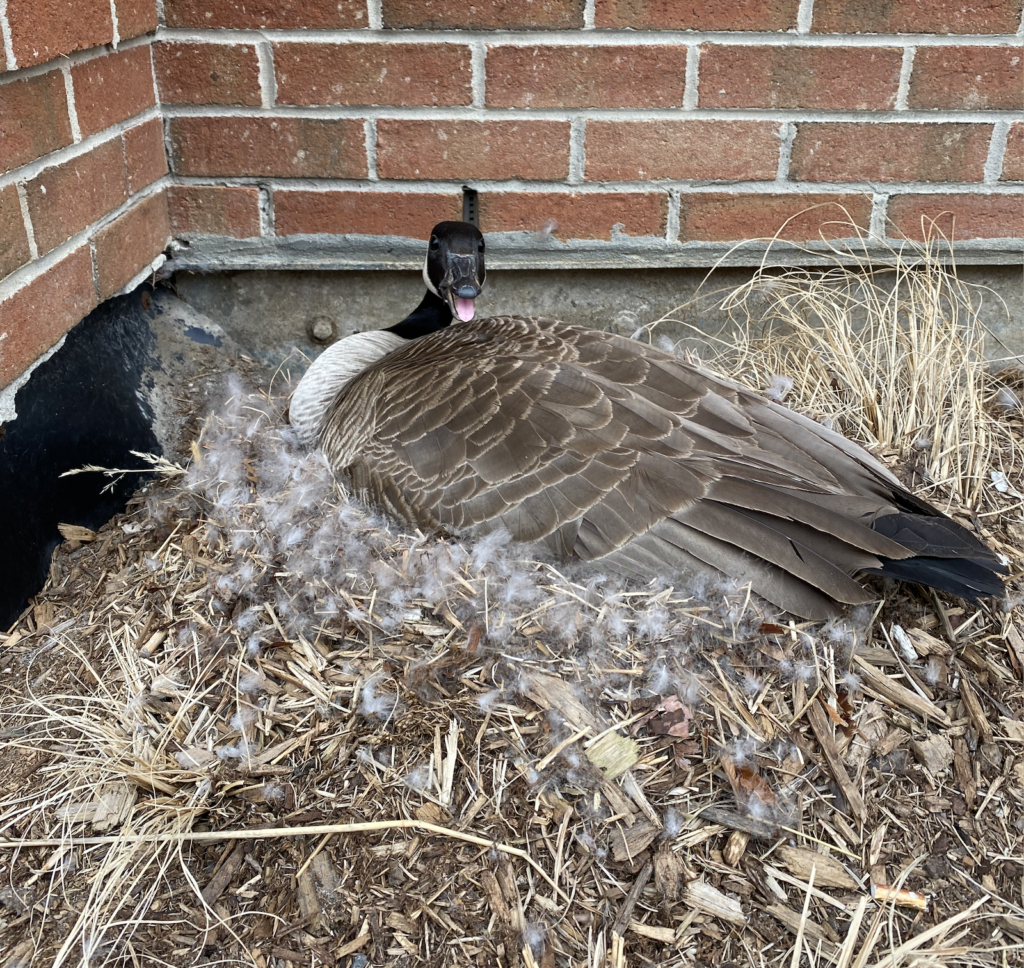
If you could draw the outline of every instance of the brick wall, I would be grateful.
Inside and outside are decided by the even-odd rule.
[[[98,303],[135,282],[165,248],[170,234],[165,189],[170,182],[153,67],[152,33],[157,27],[156,0],[0,0],[0,29],[3,41],[0,81],[0,389],[10,384]]]
[[[609,251],[648,239],[663,260],[773,234],[798,242],[848,236],[847,216],[877,237],[919,237],[931,218],[958,243],[1001,249],[1024,235],[1024,147],[1021,0],[978,0],[971,4],[926,0],[493,0],[162,0],[159,17],[153,0],[0,0],[4,74],[0,79],[0,315],[0,386],[93,304],[125,285],[160,252],[169,232],[189,239],[224,237],[239,251],[283,251],[292,237],[312,234],[420,237],[434,220],[461,217],[463,184],[477,189],[483,231],[547,231],[560,240],[605,241]]]

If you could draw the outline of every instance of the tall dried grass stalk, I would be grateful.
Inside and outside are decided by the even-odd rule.
[[[923,243],[907,241],[896,247],[868,243],[864,230],[850,226],[863,243],[861,252],[837,245],[831,248],[836,264],[827,269],[803,268],[784,270],[763,264],[748,283],[723,295],[720,305],[737,324],[729,335],[716,340],[716,352],[704,362],[760,390],[781,373],[795,381],[786,403],[830,423],[840,432],[890,456],[923,458],[933,500],[947,493],[959,503],[977,509],[986,504],[993,467],[1001,467],[1008,476],[1020,467],[1021,440],[1005,419],[987,409],[994,379],[985,357],[986,329],[979,316],[985,291],[960,280],[946,240],[937,234]]]

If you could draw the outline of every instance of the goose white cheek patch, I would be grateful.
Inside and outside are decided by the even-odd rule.
[[[473,319],[475,310],[473,300],[459,297],[456,301],[456,310],[458,317],[461,321],[470,321]]]

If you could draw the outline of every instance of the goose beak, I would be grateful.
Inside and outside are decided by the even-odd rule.
[[[474,301],[480,294],[482,286],[477,282],[480,274],[478,260],[473,256],[455,255],[449,255],[448,271],[440,287],[441,293],[448,303],[454,317],[465,322],[472,320],[475,312]]]
[[[453,314],[460,320],[467,322],[473,319],[475,310],[474,301],[479,294],[480,290],[474,286],[467,285],[459,287],[454,293],[449,295],[449,301],[452,305]],[[451,299],[454,294],[454,301]]]

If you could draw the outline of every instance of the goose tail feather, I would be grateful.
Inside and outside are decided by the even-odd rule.
[[[999,575],[1007,572],[998,562],[994,567],[990,562],[971,559],[957,559],[923,556],[913,558],[898,560],[880,558],[880,568],[864,569],[866,573],[932,587],[975,603],[984,598],[993,596],[1001,597],[1005,590]]]
[[[871,528],[914,552],[911,557],[896,559],[878,555],[879,567],[863,569],[865,573],[926,585],[974,602],[990,596],[1001,597],[1005,591],[1001,575],[1008,575],[1008,570],[994,553],[962,526],[913,498],[913,510],[880,516],[872,522]],[[922,506],[930,513],[921,513]]]

